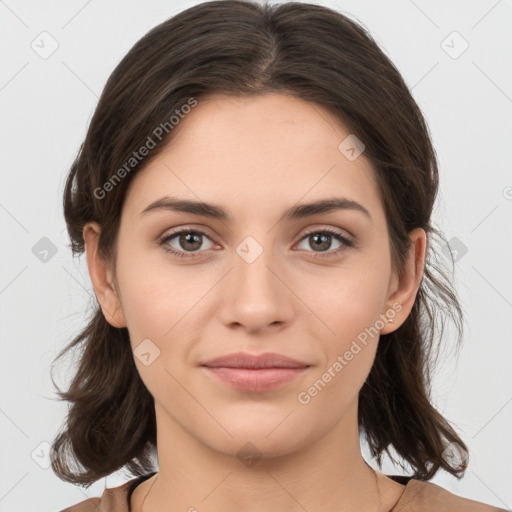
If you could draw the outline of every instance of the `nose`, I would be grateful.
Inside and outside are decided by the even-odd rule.
[[[219,290],[221,304],[218,314],[223,323],[230,328],[244,329],[253,334],[270,329],[282,328],[290,323],[293,316],[297,301],[287,281],[287,274],[283,267],[272,255],[270,250],[264,250],[253,262],[235,253],[231,270],[223,280]]]

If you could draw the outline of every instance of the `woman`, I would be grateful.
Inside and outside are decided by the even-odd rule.
[[[125,466],[135,479],[65,510],[72,512],[99,505],[99,510],[145,512],[164,510],[252,511],[347,510],[383,511],[500,510],[459,497],[428,481],[442,468],[460,479],[467,466],[467,448],[456,432],[429,401],[429,368],[441,333],[438,311],[450,311],[460,329],[462,312],[448,278],[433,260],[432,243],[437,233],[430,220],[438,185],[437,163],[424,118],[395,67],[362,28],[339,13],[318,5],[293,3],[270,6],[244,1],[220,0],[191,7],[153,29],[134,46],[110,76],[65,187],[64,211],[74,253],[85,253],[99,307],[91,321],[64,351],[83,344],[78,370],[68,390],[58,394],[71,403],[65,429],[55,438],[52,468],[62,480],[87,486]],[[393,449],[411,476],[387,475],[370,467],[361,454],[359,435],[363,433],[376,460]]]

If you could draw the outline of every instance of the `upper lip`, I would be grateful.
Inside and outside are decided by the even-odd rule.
[[[201,366],[214,367],[247,368],[257,369],[258,368],[305,368],[309,366],[308,364],[291,358],[277,353],[268,352],[256,355],[242,352],[237,352],[218,357],[201,364]]]

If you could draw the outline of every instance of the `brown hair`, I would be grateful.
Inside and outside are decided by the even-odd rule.
[[[451,465],[443,453],[448,443],[456,442],[467,458],[467,447],[430,401],[431,368],[435,368],[447,314],[457,325],[459,347],[462,330],[462,310],[442,264],[433,251],[434,238],[445,239],[431,224],[430,219],[438,187],[438,168],[426,121],[399,73],[365,28],[338,12],[319,5],[294,2],[272,5],[240,0],[219,0],[202,3],[179,13],[151,30],[133,46],[108,79],[84,140],[67,178],[64,194],[64,213],[74,255],[84,253],[83,226],[88,221],[97,221],[102,227],[98,253],[115,268],[117,232],[127,187],[142,164],[129,159],[156,134],[157,127],[165,127],[165,133],[143,161],[145,166],[174,135],[168,120],[184,106],[215,92],[242,98],[276,91],[327,107],[365,146],[364,154],[375,170],[388,223],[393,267],[401,274],[410,242],[408,233],[419,226],[427,232],[427,252],[423,277],[410,315],[398,329],[381,337],[373,367],[359,394],[359,424],[366,437],[372,455],[380,462],[384,451],[393,459],[391,448],[412,468],[413,478],[429,480],[442,468],[460,479],[466,468],[466,460]],[[77,370],[67,391],[57,393],[70,404],[65,426],[52,443],[52,469],[62,480],[87,486],[123,467],[136,476],[156,471],[151,458],[156,452],[156,424],[153,398],[141,380],[134,362],[127,328],[114,328],[106,321],[96,299],[94,313],[88,324],[57,357],[80,345],[81,351]]]

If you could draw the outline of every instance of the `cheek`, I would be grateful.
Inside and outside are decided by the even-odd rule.
[[[338,412],[356,397],[371,369],[379,340],[379,331],[384,327],[379,317],[383,310],[387,296],[389,277],[386,261],[374,262],[371,266],[361,259],[355,263],[330,269],[321,276],[317,274],[314,288],[308,277],[301,288],[302,296],[313,314],[306,323],[309,339],[316,339],[322,348],[322,362],[310,383],[319,389],[311,389],[312,393],[318,392],[317,404],[333,401]]]
[[[370,265],[365,264],[361,257],[361,261],[329,269],[321,275],[317,273],[314,277],[301,278],[302,283],[298,295],[304,298],[304,302],[318,320],[315,324],[317,330],[310,333],[317,339],[319,325],[329,346],[341,351],[351,339],[367,328],[374,326],[385,305],[387,298],[388,286],[390,275],[386,265],[377,263]]]
[[[140,376],[146,387],[157,400],[166,396],[179,397],[184,393],[172,376],[176,376],[181,381],[180,372],[186,371],[185,362],[190,359],[189,355],[193,342],[193,337],[197,330],[198,320],[201,311],[199,299],[207,290],[201,291],[191,285],[190,279],[185,279],[179,272],[167,273],[160,263],[154,265],[140,264],[135,259],[118,263],[118,274],[122,295],[121,300],[135,362]]]
[[[307,404],[307,410],[314,415],[322,414],[326,423],[335,422],[349,408],[350,404],[357,400],[358,394],[372,368],[379,340],[379,331],[384,326],[377,322],[385,299],[384,287],[374,272],[368,272],[366,276],[346,275],[344,280],[332,283],[325,287],[324,299],[315,301],[315,318],[309,324],[309,338],[317,340],[322,356],[322,362],[301,391],[300,404]]]
[[[133,346],[146,338],[153,339],[159,346],[187,321],[187,311],[191,309],[195,289],[182,273],[170,271],[161,255],[154,258],[142,257],[119,250],[117,273],[121,291],[121,303]]]

